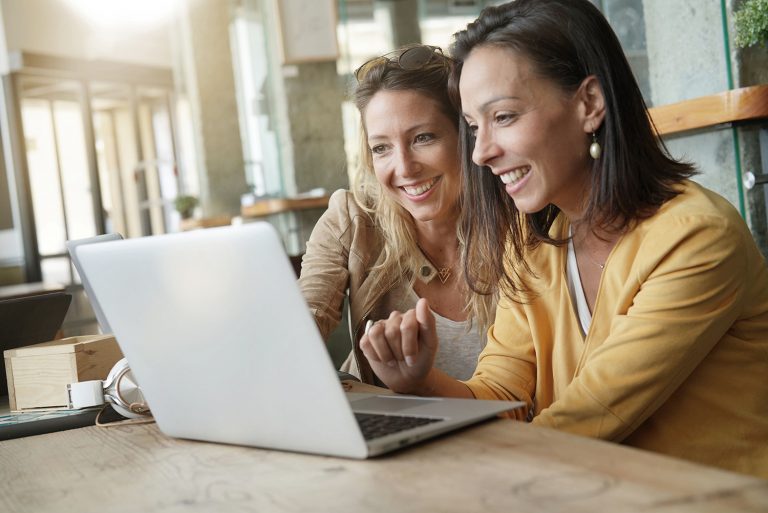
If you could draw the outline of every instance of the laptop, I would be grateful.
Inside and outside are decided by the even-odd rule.
[[[264,221],[249,224],[77,246],[75,250],[84,274],[122,350],[162,432],[173,437],[361,459],[385,453],[488,418],[523,405],[518,402],[451,399],[345,393],[320,334],[299,289],[293,270],[275,228]],[[369,424],[383,424],[381,432],[371,434]]]
[[[102,311],[100,306],[95,299],[93,291],[88,280],[85,276],[75,248],[81,245],[119,240],[123,239],[122,235],[118,233],[107,234],[73,240],[69,240],[65,243],[72,262],[80,278],[82,286],[94,312],[96,318],[100,329],[103,334],[111,334],[112,330]]]

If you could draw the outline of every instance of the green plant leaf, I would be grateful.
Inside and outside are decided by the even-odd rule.
[[[768,0],[746,0],[734,14],[734,23],[736,31],[735,42],[738,47],[744,48],[759,44],[768,47]]]

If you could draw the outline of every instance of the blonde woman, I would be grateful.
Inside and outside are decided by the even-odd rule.
[[[353,191],[336,191],[308,241],[299,283],[324,338],[328,337],[340,322],[345,294],[349,295],[349,316],[353,350],[343,368],[367,383],[381,384],[358,347],[368,321],[387,319],[392,311],[404,311],[414,307],[419,298],[427,298],[436,320],[441,347],[435,358],[435,365],[453,378],[466,379],[472,375],[480,352],[485,344],[485,336],[478,327],[487,323],[490,300],[480,301],[474,309],[468,307],[469,297],[461,273],[459,240],[457,228],[460,210],[461,182],[458,142],[458,115],[446,91],[452,63],[437,47],[417,45],[407,47],[368,62],[356,71],[357,86],[353,96],[362,122],[361,161]],[[381,353],[377,358],[392,365],[402,354]]]

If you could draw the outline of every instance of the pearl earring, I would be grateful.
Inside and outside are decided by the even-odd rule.
[[[600,145],[597,141],[595,131],[592,134],[592,142],[589,148],[589,153],[591,157],[595,160],[599,159],[601,155],[602,149]]]

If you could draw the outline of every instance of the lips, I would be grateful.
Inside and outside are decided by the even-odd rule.
[[[425,182],[419,184],[406,186],[401,186],[401,189],[405,191],[407,195],[414,196],[418,196],[423,194],[431,189],[439,179],[439,177],[435,177]]]
[[[516,168],[512,170],[499,175],[499,177],[505,185],[512,184],[516,183],[529,173],[531,168],[528,166],[521,166],[523,167]]]

